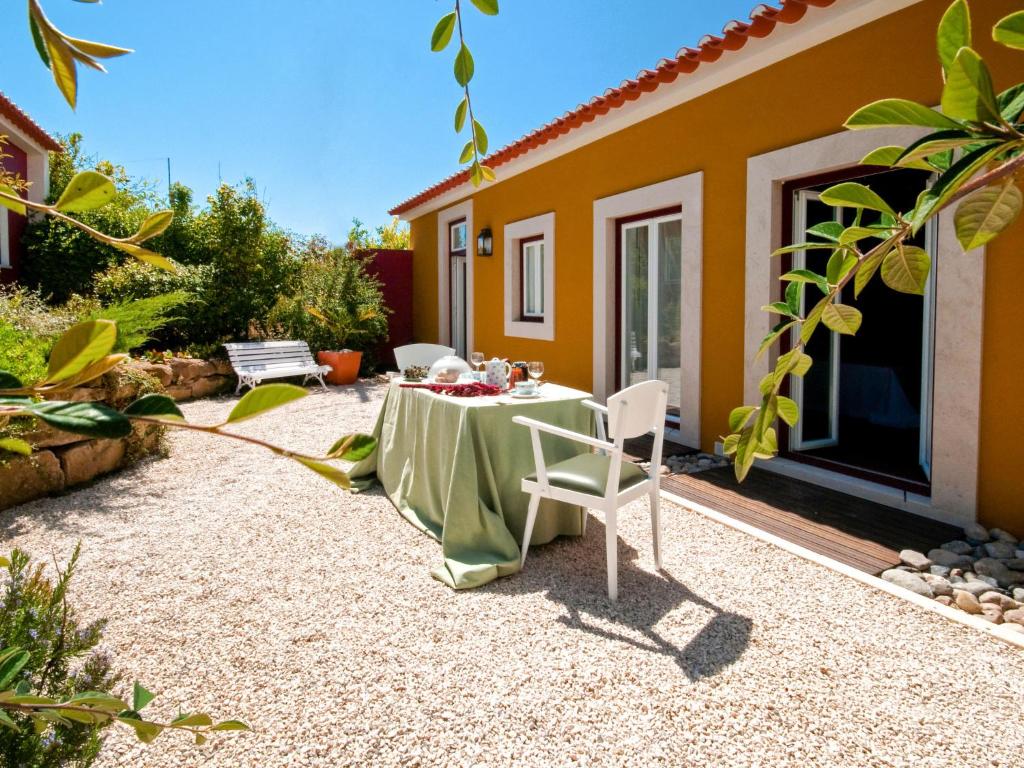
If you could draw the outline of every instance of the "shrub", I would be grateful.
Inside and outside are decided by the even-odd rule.
[[[29,661],[19,674],[18,682],[26,685],[36,694],[63,699],[87,691],[111,692],[121,679],[112,669],[109,657],[97,649],[106,621],[82,623],[66,598],[68,586],[77,565],[79,550],[77,546],[66,567],[58,572],[55,583],[45,576],[43,564],[32,564],[28,555],[18,550],[12,552],[0,604],[0,648],[18,647],[29,653]],[[102,745],[101,732],[105,725],[54,722],[41,732],[36,731],[27,717],[15,714],[13,718],[21,728],[19,733],[0,727],[0,764],[35,768],[86,767],[93,763]]]
[[[117,340],[114,348],[114,352],[129,352],[142,349],[165,325],[182,318],[178,313],[182,305],[188,302],[190,295],[183,291],[178,291],[145,298],[141,298],[98,307],[80,316],[80,320],[106,319],[117,323]]]
[[[17,328],[4,319],[0,319],[0,370],[6,370],[25,382],[35,382],[44,379],[47,368],[47,357],[52,343],[49,339],[38,337]]]

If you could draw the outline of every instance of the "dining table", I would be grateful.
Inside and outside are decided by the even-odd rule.
[[[432,577],[455,589],[473,588],[520,570],[520,544],[525,528],[529,496],[521,490],[521,479],[536,470],[529,429],[513,423],[514,416],[524,415],[591,436],[595,431],[594,412],[582,404],[591,394],[546,381],[533,398],[518,398],[509,393],[490,396],[461,397],[394,380],[390,383],[373,431],[378,444],[373,452],[349,470],[354,491],[366,490],[378,483],[399,513],[414,526],[441,543],[442,562],[431,570]],[[560,502],[543,499],[529,545],[545,544],[557,537],[583,535],[586,510]],[[551,464],[591,450],[586,446],[558,436],[542,435],[545,463]]]

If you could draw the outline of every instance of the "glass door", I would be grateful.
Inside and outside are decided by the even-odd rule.
[[[620,223],[620,288],[619,387],[623,388],[648,379],[659,379],[669,384],[668,408],[670,417],[678,422],[681,388],[681,289],[682,285],[681,214],[673,213],[668,215]]]
[[[467,360],[467,331],[466,312],[467,304],[466,281],[466,260],[467,256],[466,221],[460,220],[449,225],[449,293],[450,325],[449,332],[450,344],[455,350],[455,355]]]

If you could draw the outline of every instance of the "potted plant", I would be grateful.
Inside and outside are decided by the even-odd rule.
[[[357,309],[353,314],[346,311],[332,313],[332,316],[312,306],[307,306],[306,311],[330,329],[337,343],[342,348],[335,350],[321,350],[317,352],[317,360],[322,365],[329,365],[333,370],[324,377],[329,383],[341,385],[351,384],[357,380],[362,358],[362,351],[347,348],[349,341],[377,334],[372,322],[379,317],[377,310],[370,308]]]

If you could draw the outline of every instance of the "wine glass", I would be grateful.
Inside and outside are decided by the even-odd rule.
[[[528,372],[530,377],[539,385],[539,380],[544,372],[544,364],[540,361],[532,361],[528,363]]]
[[[471,353],[470,362],[479,370],[480,366],[482,366],[485,360],[483,352],[476,351]]]

